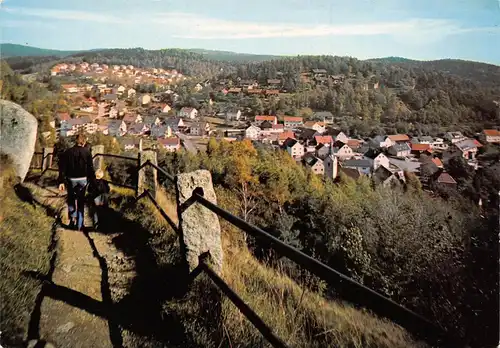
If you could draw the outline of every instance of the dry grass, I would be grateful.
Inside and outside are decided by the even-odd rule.
[[[292,347],[419,347],[424,345],[414,342],[404,330],[390,322],[375,317],[368,312],[356,309],[347,304],[327,300],[318,294],[306,290],[281,272],[266,266],[255,259],[241,241],[242,232],[229,228],[223,223],[225,230],[223,234],[224,256],[224,265],[223,278],[262,318],[283,339]],[[262,336],[226,297],[222,297],[221,305],[219,309],[214,290],[206,276],[201,275],[192,287],[190,293],[182,300],[165,303],[165,310],[176,315],[194,338],[197,344],[208,347],[265,347],[269,345]],[[151,203],[143,202],[140,207],[130,214],[147,228],[166,231],[169,237],[163,236],[161,243],[153,243],[151,247],[163,249],[154,251],[164,264],[179,258],[171,254],[179,252],[177,238]],[[166,212],[176,221],[176,207],[168,193],[160,193],[158,200]],[[221,317],[216,316],[220,309]]]
[[[0,329],[2,333],[2,343],[6,346],[19,345],[25,338],[31,313],[34,307],[36,298],[41,286],[39,282],[25,275],[25,271],[34,271],[45,275],[49,271],[51,254],[47,251],[51,240],[51,231],[53,219],[48,217],[43,209],[22,201],[17,196],[12,186],[14,182],[10,180],[8,170],[2,164],[2,177],[3,185],[0,189],[0,243],[1,247],[0,262]]]
[[[299,285],[281,272],[258,262],[246,248],[238,247],[238,243],[231,243],[230,233],[225,233],[224,243],[225,259],[224,279],[261,317],[282,338],[292,347],[418,347],[403,329],[387,321],[379,319],[368,313],[336,301],[329,301]],[[266,345],[262,337],[232,304],[225,300],[223,306],[224,321],[233,342],[239,342],[239,347],[253,347]]]

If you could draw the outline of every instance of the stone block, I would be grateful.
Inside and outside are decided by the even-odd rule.
[[[146,189],[150,191],[154,198],[156,197],[157,175],[156,169],[150,166],[144,166],[139,170],[137,180],[138,180],[137,187],[137,195],[141,195]],[[157,155],[155,151],[148,150],[139,152],[139,166],[141,166],[149,160],[153,164],[157,165]]]
[[[218,216],[207,208],[196,202],[190,200],[195,189],[203,192],[204,198],[216,205],[216,197],[210,172],[206,170],[198,170],[193,172],[180,174],[176,176],[176,189],[177,205],[180,231],[181,251],[184,255],[186,261],[190,272],[194,270],[198,265],[199,261],[199,256],[207,252],[210,254],[212,267],[218,274],[222,274],[223,254],[221,238],[221,230]]]

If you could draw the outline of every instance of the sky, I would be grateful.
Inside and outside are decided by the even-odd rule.
[[[200,48],[260,54],[286,55],[309,54],[326,54],[355,57],[361,59],[395,56],[424,60],[454,58],[487,62],[500,65],[500,0],[235,0],[91,0],[79,1],[57,0],[0,0],[0,40],[5,43],[22,44],[44,48],[71,50],[142,47],[148,49],[173,48]]]

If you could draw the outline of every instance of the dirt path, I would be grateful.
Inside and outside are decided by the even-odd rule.
[[[43,189],[31,184],[32,195],[43,205],[61,211],[62,223],[54,232],[55,250],[55,257],[50,278],[44,280],[39,307],[32,316],[29,339],[40,339],[51,343],[58,347],[123,347],[120,325],[116,324],[120,319],[113,311],[114,300],[119,299],[120,294],[126,293],[126,286],[136,274],[128,261],[124,267],[108,267],[108,260],[117,260],[124,259],[123,254],[116,249],[112,241],[116,234],[103,234],[92,232],[82,232],[66,229],[67,212],[64,206],[64,198],[56,198],[56,188]],[[85,226],[93,226],[88,214],[85,218]]]

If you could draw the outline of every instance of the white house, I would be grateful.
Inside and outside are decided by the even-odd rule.
[[[210,126],[208,122],[196,122],[198,123],[193,123],[190,127],[190,134],[193,135],[199,136],[203,136],[207,135],[210,131]]]
[[[302,117],[298,117],[286,116],[284,118],[284,127],[286,128],[290,128],[292,129],[300,127],[303,125],[303,119]]]
[[[284,146],[286,150],[290,155],[292,158],[297,159],[301,159],[304,154],[304,147],[300,142],[295,139],[288,138],[284,143]]]
[[[340,131],[336,131],[333,137],[335,141],[339,141],[347,145],[349,138],[344,132]]]
[[[430,144],[434,150],[439,150],[444,151],[448,149],[449,145],[449,144],[443,141],[445,140],[441,138],[437,138],[432,142]]]
[[[129,127],[128,134],[135,135],[143,135],[147,132],[150,131],[150,127],[143,123],[135,123]]]
[[[129,124],[138,123],[142,123],[143,121],[143,119],[141,115],[137,114],[128,114],[124,116],[123,121]]]
[[[114,136],[122,136],[126,134],[127,132],[127,127],[126,123],[122,120],[110,120],[108,124],[108,131],[109,135]]]
[[[150,127],[154,126],[153,125],[157,126],[161,124],[162,123],[159,117],[155,116],[146,116],[145,118],[144,116],[143,122]]]
[[[116,107],[111,107],[109,111],[109,118],[117,118],[118,116],[118,111]]]
[[[162,104],[161,107],[161,112],[163,113],[167,113],[171,111],[169,110],[173,109],[167,104]]]
[[[226,114],[226,120],[229,121],[236,120],[236,121],[240,120],[241,116],[241,111],[239,110],[235,110],[237,111],[227,111]]]
[[[131,88],[127,90],[127,97],[130,98],[136,95],[136,90],[132,88]]]
[[[453,144],[457,142],[463,141],[463,140],[467,139],[461,132],[457,131],[455,132],[448,132],[444,135],[444,139]]]
[[[179,115],[181,117],[192,119],[195,119],[198,115],[198,110],[194,108],[190,107],[184,107],[180,110]]]
[[[411,147],[406,143],[402,143],[398,144],[397,143],[393,145],[388,149],[388,153],[396,157],[406,157],[410,155],[411,151]]]
[[[392,146],[392,144],[391,140],[387,137],[379,135],[372,138],[370,139],[368,143],[370,147],[375,148],[387,148],[391,146]]]
[[[176,137],[172,137],[174,138],[164,138],[158,139],[158,142],[161,147],[169,152],[175,152],[180,149],[180,139]]]
[[[185,127],[185,125],[182,119],[177,117],[175,118],[170,118],[165,121],[165,125],[170,126],[173,131],[176,132],[180,129],[179,128]]]
[[[254,140],[258,139],[259,133],[260,135],[261,130],[259,127],[253,126],[249,126],[245,131],[245,138],[252,139],[250,140]]]
[[[95,133],[98,129],[98,125],[92,122],[89,117],[83,117],[79,118],[71,119],[61,122],[60,135],[64,137],[72,136],[82,131],[91,134]]]
[[[324,165],[323,161],[319,158],[314,156],[315,155],[307,155],[303,160],[305,165],[315,174],[320,175],[324,175]]]
[[[122,85],[120,85],[116,90],[116,91],[118,95],[122,95],[125,91],[126,89],[127,88]]]
[[[355,153],[354,152],[348,145],[340,141],[336,141],[333,146],[333,153],[338,159],[343,160],[349,159],[353,157]]]
[[[138,100],[138,102],[142,105],[146,105],[150,103],[151,101],[151,96],[147,94],[143,94],[145,95],[140,96]]]
[[[370,149],[364,154],[363,158],[366,160],[370,161],[372,170],[376,170],[379,166],[383,165],[384,167],[389,168],[389,159],[381,152],[376,150]]]
[[[304,127],[315,130],[317,132],[322,134],[323,133],[326,131],[326,126],[324,122],[312,121],[306,121],[304,125]]]
[[[203,86],[199,83],[197,83],[194,88],[195,91],[198,92],[202,90],[203,88]]]
[[[153,125],[151,128],[151,136],[155,138],[167,138],[172,137],[173,134],[172,129],[170,126],[160,125]]]

